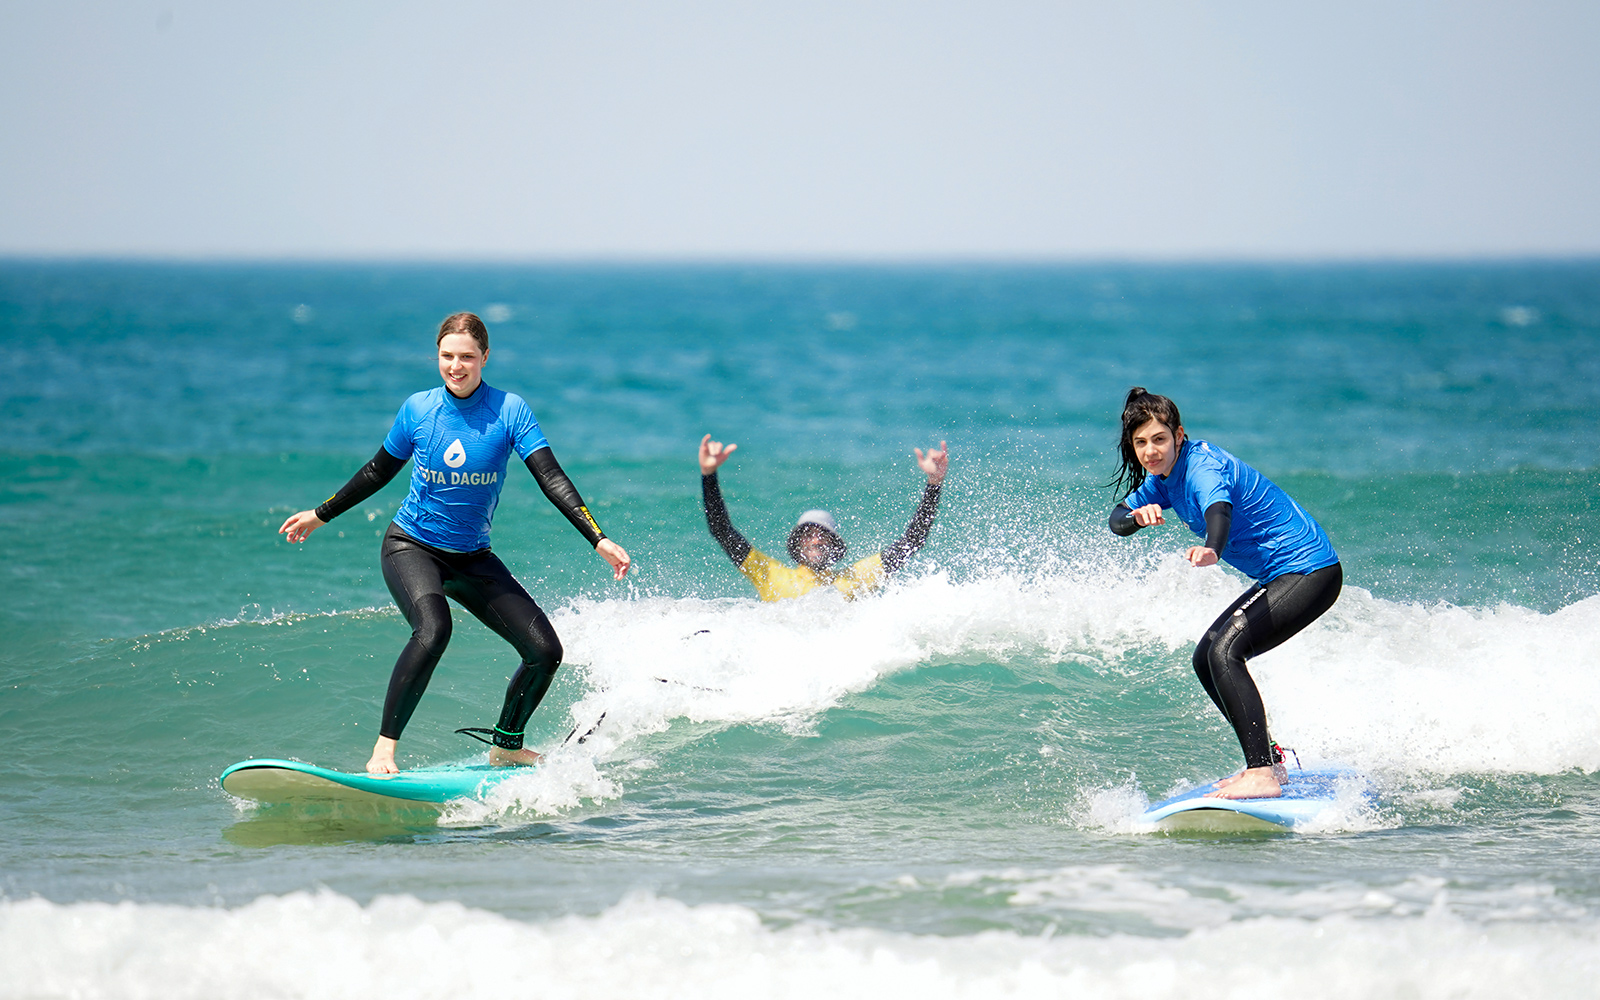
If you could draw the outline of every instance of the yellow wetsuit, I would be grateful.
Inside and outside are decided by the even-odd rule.
[[[860,560],[837,574],[823,575],[804,565],[789,566],[753,548],[738,568],[752,583],[763,601],[773,601],[800,596],[820,587],[832,586],[849,599],[871,592],[882,586],[885,576],[882,554],[877,553]]]
[[[703,497],[708,526],[712,535],[739,569],[753,584],[762,600],[773,601],[800,596],[821,587],[831,586],[850,599],[873,592],[882,586],[888,574],[895,572],[923,545],[933,524],[941,489],[938,483],[929,483],[904,535],[880,552],[860,560],[836,573],[818,572],[804,565],[788,565],[755,549],[732,525],[722,498],[717,474],[702,476]]]

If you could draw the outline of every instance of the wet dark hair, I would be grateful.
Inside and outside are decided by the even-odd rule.
[[[1133,433],[1152,420],[1162,423],[1176,436],[1182,421],[1177,406],[1170,398],[1148,392],[1144,387],[1132,387],[1126,398],[1122,415],[1119,449],[1121,467],[1117,475],[1109,485],[1119,491],[1118,499],[1125,498],[1143,483],[1147,475],[1136,454],[1132,442]]]
[[[458,334],[465,334],[473,337],[483,352],[487,353],[489,349],[489,338],[485,324],[478,316],[470,312],[460,312],[447,317],[441,323],[436,340],[436,347],[447,335]]]

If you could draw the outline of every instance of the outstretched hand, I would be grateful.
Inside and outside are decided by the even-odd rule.
[[[699,450],[699,462],[702,475],[708,476],[714,474],[718,469],[731,455],[737,449],[737,444],[731,442],[725,446],[719,441],[712,441],[709,433],[702,438]]]
[[[1139,527],[1147,527],[1165,524],[1162,508],[1159,504],[1147,504],[1131,511],[1131,516]]]
[[[305,510],[290,516],[279,529],[280,534],[284,534],[288,542],[297,543],[306,539],[312,532],[326,523],[317,517],[314,510]]]
[[[948,465],[948,454],[946,442],[942,440],[938,449],[930,449],[926,454],[919,448],[913,448],[918,466],[923,472],[927,474],[930,486],[938,484],[945,478]]]
[[[1211,566],[1218,562],[1218,554],[1209,547],[1201,546],[1193,546],[1186,551],[1186,557],[1192,566],[1199,567]]]
[[[631,559],[623,548],[615,542],[608,538],[603,538],[596,547],[596,551],[612,568],[615,580],[622,580],[626,575],[631,567]]]

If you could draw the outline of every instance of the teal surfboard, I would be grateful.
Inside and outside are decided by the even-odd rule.
[[[377,774],[342,772],[298,761],[278,759],[251,759],[234,764],[222,772],[219,783],[229,794],[263,803],[324,801],[408,803],[441,806],[454,799],[485,797],[495,786],[512,777],[528,772],[526,767],[457,764],[418,768],[394,774]]]
[[[1215,783],[1206,784],[1150,806],[1140,817],[1142,822],[1155,825],[1159,830],[1177,832],[1280,832],[1293,830],[1323,816],[1340,801],[1347,801],[1352,790],[1369,805],[1376,805],[1376,796],[1369,779],[1354,769],[1337,764],[1317,768],[1290,770],[1281,797],[1257,799],[1222,799],[1205,797]]]

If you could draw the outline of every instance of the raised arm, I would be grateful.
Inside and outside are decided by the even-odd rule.
[[[552,449],[543,446],[530,454],[525,463],[547,498],[590,543],[612,568],[615,579],[622,580],[631,566],[631,560],[621,546],[605,536],[574,486],[555,458]]]
[[[733,527],[720,491],[717,471],[738,446],[731,443],[724,447],[722,442],[713,442],[709,433],[702,440],[699,450],[699,464],[702,474],[702,494],[707,523],[711,534],[736,566],[742,566],[751,551],[749,542]]]
[[[310,533],[373,495],[391,480],[406,465],[406,460],[395,457],[381,446],[375,455],[337,492],[314,510],[302,511],[290,516],[279,529],[292,544],[303,541]]]
[[[918,466],[928,477],[922,497],[903,535],[883,551],[882,560],[886,572],[896,572],[916,552],[925,544],[935,519],[943,481],[948,469],[948,454],[946,442],[941,441],[939,449],[931,449],[925,454],[919,449],[914,449]]]

